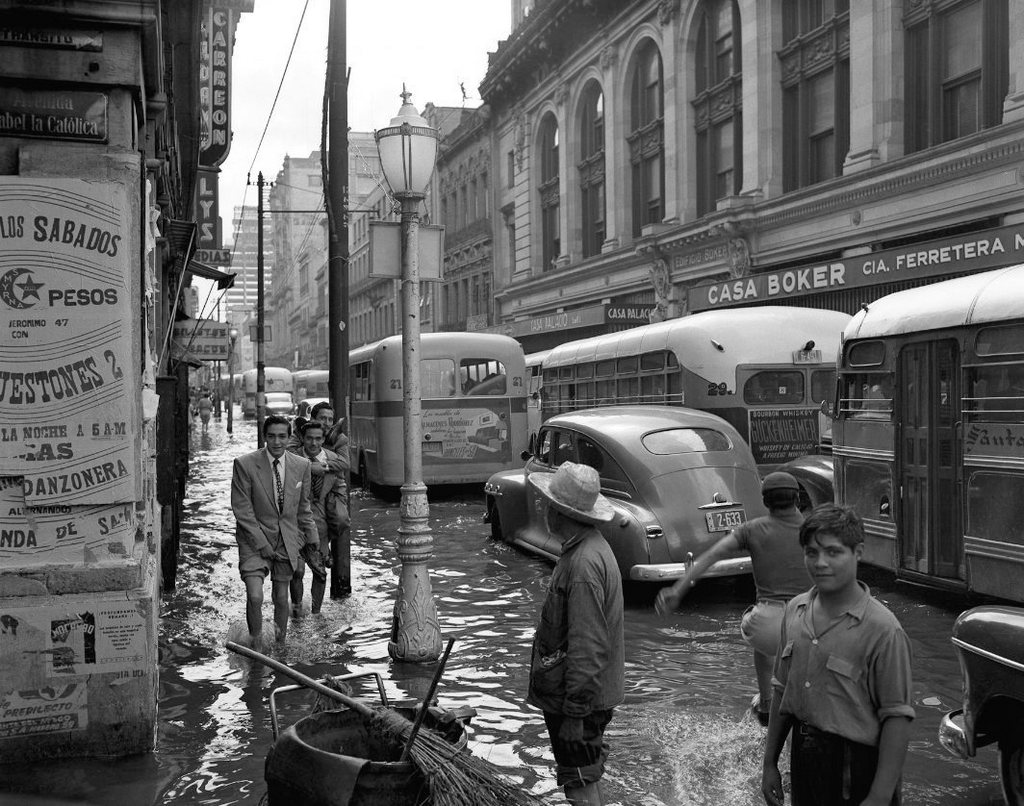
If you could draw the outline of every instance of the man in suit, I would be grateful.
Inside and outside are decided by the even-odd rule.
[[[310,500],[312,512],[320,538],[320,552],[327,568],[332,562],[331,544],[349,524],[348,512],[345,504],[345,485],[343,476],[334,469],[338,464],[338,457],[334,452],[324,448],[325,429],[322,423],[314,419],[305,423],[301,429],[302,443],[302,454],[311,464],[311,483]],[[304,568],[301,563],[294,573],[290,587],[293,616],[301,613]],[[326,579],[314,574],[311,584],[311,613],[320,613],[326,587]]]
[[[260,646],[262,634],[262,610],[264,581],[267,575],[271,576],[276,640],[283,641],[287,632],[289,583],[295,570],[303,561],[299,554],[304,544],[319,545],[319,537],[310,506],[310,462],[285,450],[291,428],[288,421],[281,416],[268,416],[262,425],[266,447],[234,459],[231,500],[236,526],[236,539],[239,549],[239,570],[247,591],[247,624],[253,646]]]

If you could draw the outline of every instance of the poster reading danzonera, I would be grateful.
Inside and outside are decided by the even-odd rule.
[[[0,176],[0,462],[0,477],[21,477],[25,504],[29,507],[90,505],[134,501],[137,497],[136,427],[136,385],[131,350],[133,317],[138,318],[137,307],[128,296],[127,278],[132,260],[125,188],[116,183]]]

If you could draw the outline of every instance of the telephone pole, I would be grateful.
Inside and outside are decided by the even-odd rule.
[[[258,197],[257,204],[257,266],[258,270],[257,297],[256,382],[256,409],[258,440],[258,448],[264,447],[263,424],[266,414],[265,383],[265,355],[264,342],[265,293],[264,248],[263,220],[264,214],[264,180],[262,172],[258,172],[257,182]]]

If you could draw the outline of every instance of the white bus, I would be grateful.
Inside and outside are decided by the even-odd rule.
[[[526,445],[526,393],[524,356],[520,344],[512,338],[489,333],[422,333],[420,349],[423,481],[428,485],[484,482],[495,472],[516,466]],[[349,434],[352,467],[365,483],[393,487],[404,484],[404,452],[401,336],[393,336],[350,352],[351,429]]]
[[[894,571],[898,577],[930,586],[1024,601],[1024,376],[1024,264],[1008,268],[975,274],[887,295],[865,307],[846,328],[839,365],[839,380],[833,431],[836,499],[857,509],[865,525],[865,561]]]
[[[542,362],[549,355],[550,349],[526,355],[525,359],[527,392],[527,413],[528,449],[532,451],[538,431],[542,421],[541,403],[542,397]]]
[[[681,405],[714,413],[731,423],[748,443],[763,473],[797,457],[826,451],[830,437],[820,405],[834,393],[836,355],[841,335],[851,316],[841,312],[797,307],[770,306],[706,311],[671,320],[571,342],[553,348],[543,360],[542,419],[557,413],[606,405],[643,403]]]
[[[264,393],[287,393],[291,395],[293,387],[291,371],[285,368],[266,366],[264,370]],[[243,411],[243,416],[247,418],[254,418],[256,415],[257,369],[250,369],[242,373],[242,387],[244,396],[242,401]]]

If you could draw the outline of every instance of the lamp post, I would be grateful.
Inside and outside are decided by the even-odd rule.
[[[230,343],[228,360],[229,380],[228,400],[227,409],[227,433],[232,433],[233,429],[234,384],[234,372],[235,350],[238,333],[237,329],[231,328],[229,332]]]
[[[375,132],[382,170],[395,198],[401,202],[402,335],[404,466],[404,483],[401,490],[399,535],[396,546],[401,565],[399,585],[388,652],[395,661],[424,662],[438,660],[441,650],[441,636],[432,594],[427,564],[432,555],[433,542],[429,525],[429,505],[422,477],[422,415],[419,360],[420,344],[419,278],[417,249],[420,203],[423,199],[436,159],[438,134],[416,111],[403,84],[402,107],[390,126]]]

